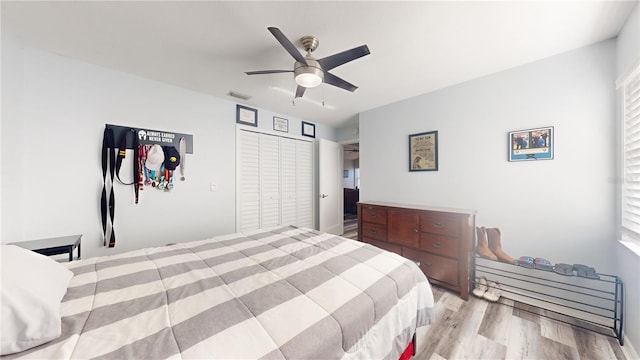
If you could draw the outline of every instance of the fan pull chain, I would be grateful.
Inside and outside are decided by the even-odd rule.
[[[296,107],[294,106],[296,106],[295,99],[296,101],[295,93],[296,95],[296,90],[297,84],[295,87],[294,85],[293,93],[292,106]]]
[[[325,93],[324,91],[325,87],[325,83],[323,80],[322,85],[322,106],[325,107]]]

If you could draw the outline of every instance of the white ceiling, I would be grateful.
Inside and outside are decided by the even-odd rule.
[[[23,2],[1,1],[2,31],[9,30],[28,44],[66,56],[235,101],[227,95],[231,90],[253,96],[244,104],[311,121],[338,127],[352,123],[360,112],[598,42],[616,36],[637,0],[629,1],[508,1],[496,2],[474,1],[465,2],[449,1],[302,1],[284,2],[162,1]],[[295,88],[292,73],[246,76],[244,71],[292,68],[294,60],[267,30],[268,25],[277,27],[303,51],[297,39],[305,35],[318,36],[320,44],[314,55],[320,58],[364,44],[368,44],[371,54],[330,71],[358,86],[358,90],[352,93],[327,85],[307,90],[303,99],[292,104]]]

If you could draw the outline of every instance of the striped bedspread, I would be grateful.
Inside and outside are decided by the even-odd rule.
[[[118,255],[76,261],[67,265],[75,274],[61,305],[63,334],[57,340],[6,358],[103,358],[108,359],[177,358],[264,359],[397,359],[411,339],[416,327],[428,324],[432,316],[433,298],[430,286],[422,272],[410,261],[367,244],[303,228],[283,227],[249,234],[234,234],[205,240],[140,250]]]

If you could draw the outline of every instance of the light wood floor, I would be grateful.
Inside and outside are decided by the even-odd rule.
[[[417,339],[417,353],[414,360],[490,359],[533,359],[537,360],[580,359],[607,360],[612,359],[627,360],[619,344],[616,339],[545,317],[545,310],[504,298],[499,301],[503,304],[490,302],[470,295],[469,301],[464,301],[456,294],[445,289],[433,286],[434,295],[436,303],[436,320],[430,326],[419,329]],[[352,216],[345,218],[343,236],[357,240],[357,221]]]
[[[489,302],[470,295],[469,301],[464,301],[455,293],[433,286],[436,303],[436,318],[434,323],[418,331],[416,360],[467,359],[538,359],[542,360],[567,359],[592,359],[596,360],[615,359],[626,359],[616,339],[602,335],[535,314],[544,312],[544,310],[507,299],[500,299],[507,305]]]
[[[344,227],[342,236],[348,238],[355,240],[357,240],[357,216],[352,214],[345,214],[344,219]]]

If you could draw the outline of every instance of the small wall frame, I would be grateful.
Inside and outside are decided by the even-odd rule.
[[[288,133],[288,120],[283,118],[273,116],[273,129],[277,131],[286,132]]]
[[[552,160],[554,157],[554,126],[545,127],[522,130],[512,131],[508,133],[509,149],[509,156],[508,160],[511,162],[520,161],[545,160]]]
[[[315,133],[315,124],[303,121],[302,122],[302,135],[305,136],[313,138],[315,138],[316,134]]]
[[[237,104],[236,113],[236,123],[257,127],[258,125],[258,119],[257,115],[258,111],[255,109],[241,105]]]
[[[432,131],[409,135],[409,171],[438,171],[438,131]]]

